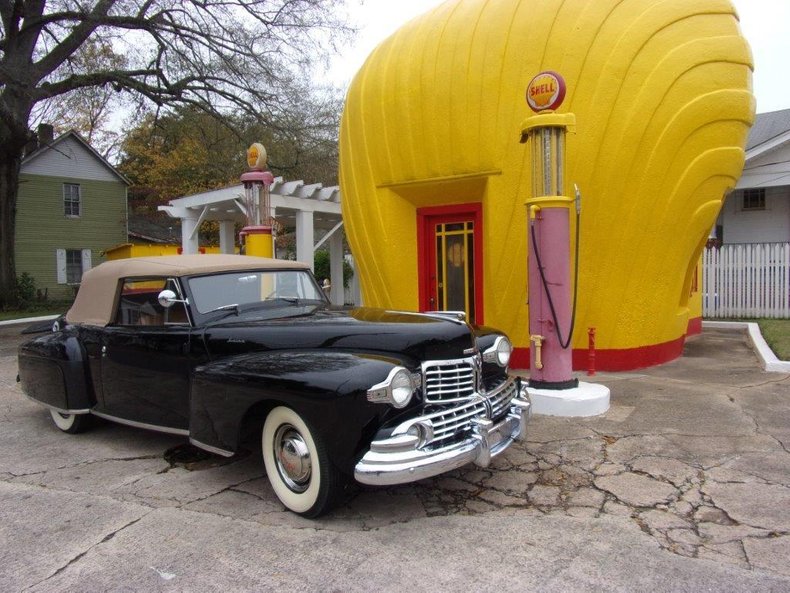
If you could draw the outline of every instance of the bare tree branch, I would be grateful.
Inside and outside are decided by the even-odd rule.
[[[310,74],[311,69],[353,32],[346,24],[345,0],[0,0],[0,162],[9,165],[0,171],[0,307],[5,304],[14,275],[14,213],[23,148],[32,135],[29,129],[31,114],[47,101],[67,99],[97,88],[107,91],[90,97],[91,122],[98,122],[111,103],[112,93],[159,107],[190,105],[209,113],[242,112],[262,122],[285,121],[291,106],[286,99],[296,80]],[[86,61],[85,48],[101,48],[106,58]],[[122,63],[112,63],[112,55],[123,57]]]

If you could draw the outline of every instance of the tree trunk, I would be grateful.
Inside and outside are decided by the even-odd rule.
[[[2,150],[0,154],[0,310],[17,305],[15,258],[15,230],[16,208],[20,169],[22,157],[20,151],[15,155],[9,150]]]

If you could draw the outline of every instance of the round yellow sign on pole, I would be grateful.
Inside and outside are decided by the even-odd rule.
[[[260,143],[254,143],[247,149],[247,162],[250,169],[257,170],[264,170],[267,163],[267,153],[265,147]]]
[[[561,105],[565,97],[566,91],[566,85],[562,76],[554,71],[544,71],[535,76],[527,86],[526,99],[531,109],[536,112],[548,110],[555,110]]]

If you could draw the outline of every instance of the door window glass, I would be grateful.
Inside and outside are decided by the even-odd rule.
[[[474,321],[475,313],[474,236],[474,222],[469,221],[435,224],[436,250],[436,301],[440,310],[463,311]]]
[[[161,326],[173,324],[188,324],[188,318],[184,303],[176,303],[168,308],[162,307],[158,301],[158,295],[162,290],[169,289],[176,293],[178,299],[182,298],[178,284],[174,279],[158,278],[143,278],[141,279],[126,279],[123,283],[116,318],[116,324],[121,325],[146,326]]]

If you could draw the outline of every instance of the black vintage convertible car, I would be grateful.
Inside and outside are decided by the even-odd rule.
[[[192,444],[219,455],[233,456],[246,436],[260,437],[266,472],[279,499],[289,510],[313,518],[335,504],[347,477],[372,485],[399,484],[433,476],[472,462],[482,466],[524,434],[531,408],[524,384],[506,373],[512,345],[506,336],[494,330],[470,325],[457,313],[411,313],[362,308],[345,311],[332,308],[307,267],[297,262],[240,256],[202,255],[128,259],[103,263],[85,274],[73,308],[47,332],[19,347],[19,376],[24,393],[48,408],[57,427],[68,434],[83,431],[93,415],[129,425],[187,436]]]

